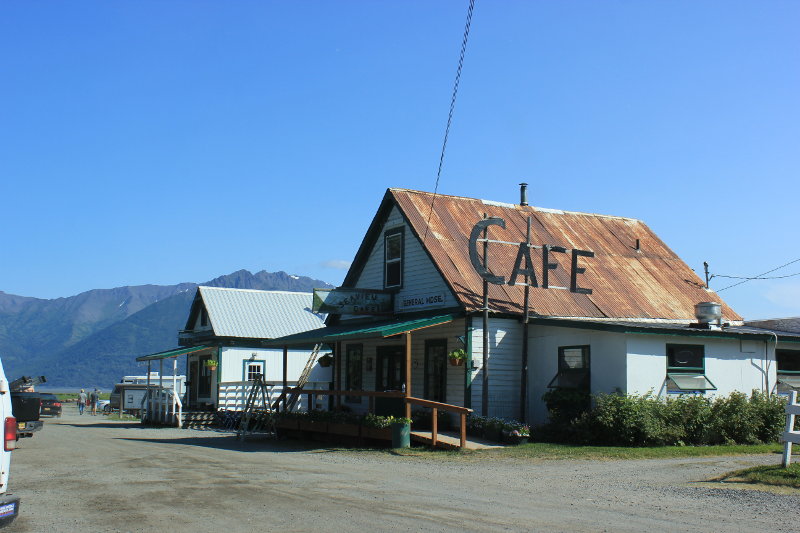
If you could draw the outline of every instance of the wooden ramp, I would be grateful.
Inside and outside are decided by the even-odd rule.
[[[460,437],[458,433],[447,431],[443,432],[439,431],[437,435],[436,447],[446,449],[460,449]],[[472,450],[500,448],[504,445],[494,442],[488,441],[474,437],[468,437],[466,441],[465,449]],[[411,430],[411,439],[412,441],[428,445],[432,445],[432,431]]]

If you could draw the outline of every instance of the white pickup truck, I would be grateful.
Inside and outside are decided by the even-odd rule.
[[[9,385],[5,375],[1,360],[0,363],[0,420],[3,424],[3,444],[0,450],[0,527],[4,527],[14,521],[19,512],[19,498],[13,496],[7,492],[8,488],[11,452],[16,447],[17,429],[17,422],[13,416]]]

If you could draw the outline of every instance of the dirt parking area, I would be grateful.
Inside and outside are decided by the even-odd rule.
[[[723,457],[692,459],[605,461],[481,459],[477,456],[416,457],[385,452],[330,449],[270,440],[237,441],[234,436],[212,431],[145,428],[136,424],[68,412],[60,419],[47,419],[44,429],[31,438],[22,440],[12,459],[10,490],[21,497],[21,516],[6,532],[140,531],[246,532],[264,529],[288,531],[710,531],[797,531],[800,523],[800,494],[724,488],[699,482],[745,466],[779,462],[779,456]]]

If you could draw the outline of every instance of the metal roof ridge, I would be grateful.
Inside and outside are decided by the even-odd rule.
[[[290,291],[272,290],[250,289],[238,288],[218,287],[201,285],[197,288],[226,291],[251,292],[261,293],[280,294],[290,294],[309,295],[314,294],[310,292]]]
[[[510,202],[506,202],[453,195],[438,193],[435,195],[450,198],[479,201],[484,204],[499,207],[518,209],[524,208],[533,210],[537,212],[559,214],[578,215],[639,222],[644,224],[643,220],[637,218],[614,215],[567,210],[534,206],[532,205],[524,206]],[[433,193],[411,189],[399,188],[393,188],[389,187],[390,191],[406,192],[433,196]]]

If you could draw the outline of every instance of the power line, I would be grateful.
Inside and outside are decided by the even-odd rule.
[[[800,262],[800,258],[798,258],[782,265],[765,272],[753,277],[745,278],[741,281],[732,285],[725,287],[716,291],[717,293],[742,284],[754,279],[771,279],[769,278],[761,278],[764,276],[775,271],[795,263]],[[722,275],[717,277],[723,277]],[[787,277],[792,277],[790,276],[784,276]],[[777,277],[773,279],[778,279]]]
[[[796,276],[800,275],[800,272],[792,274],[781,276],[759,277],[750,277],[734,276],[714,274],[709,277],[713,278],[717,277],[722,278],[736,279],[749,280],[763,280],[782,279]]]
[[[451,99],[448,117],[442,146],[434,191],[427,220],[423,242],[426,240],[435,200],[438,192],[438,188],[448,139],[454,111],[461,74],[472,20],[475,0],[470,0],[458,63]]]

